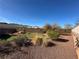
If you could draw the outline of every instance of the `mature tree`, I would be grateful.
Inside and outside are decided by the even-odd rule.
[[[55,24],[52,25],[52,29],[57,30],[61,29],[61,25],[60,27],[59,25],[55,23]]]
[[[74,27],[70,24],[65,24],[64,27],[64,29],[72,29]]]
[[[49,24],[47,24],[42,28],[47,31],[48,30],[52,29],[52,26]]]

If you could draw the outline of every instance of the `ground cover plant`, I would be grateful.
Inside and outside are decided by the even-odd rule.
[[[48,36],[52,39],[58,39],[59,35],[59,33],[55,31],[51,30],[48,30],[47,32]]]

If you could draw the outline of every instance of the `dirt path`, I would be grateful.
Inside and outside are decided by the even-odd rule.
[[[49,47],[45,48],[47,47],[42,47],[38,46],[34,47],[25,48],[23,49],[27,52],[25,53],[21,52],[17,52],[13,54],[6,56],[4,56],[6,57],[2,59],[77,59],[76,51],[75,50],[73,46],[73,41],[71,36],[62,36],[63,40],[64,39],[70,40],[66,42],[58,42],[52,41],[57,45],[52,47]],[[1,58],[0,57],[0,59],[1,59]]]
[[[53,42],[57,44],[57,45],[53,47],[45,48],[38,47],[38,50],[37,47],[33,50],[33,52],[35,56],[34,55],[33,59],[77,59],[76,51],[75,50],[73,46],[73,41],[71,36],[63,36],[63,40],[64,39],[70,40],[67,42]]]

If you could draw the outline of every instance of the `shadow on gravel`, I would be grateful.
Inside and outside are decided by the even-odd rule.
[[[59,39],[55,39],[54,41],[63,42],[68,42],[70,40],[65,39],[57,38]]]
[[[5,39],[6,40],[12,36],[8,34],[1,34],[0,37],[0,39],[4,40]]]
[[[47,47],[52,47],[57,45],[51,42],[48,42],[46,46]]]
[[[4,46],[0,47],[0,55],[3,54],[3,55],[7,55],[12,52],[13,52],[15,51],[11,48],[9,47],[5,47]]]

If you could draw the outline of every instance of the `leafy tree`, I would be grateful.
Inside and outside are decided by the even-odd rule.
[[[71,24],[65,24],[64,27],[64,29],[72,29],[73,28]]]
[[[71,33],[71,29],[74,27],[70,24],[66,24],[64,27],[65,33]]]
[[[53,27],[49,24],[47,24],[42,28],[46,31],[53,29],[51,28]]]
[[[61,25],[60,27],[59,25],[55,23],[55,24],[52,25],[52,29],[57,30],[61,29]]]

